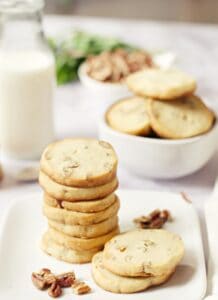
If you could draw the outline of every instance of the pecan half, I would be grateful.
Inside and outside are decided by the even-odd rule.
[[[69,273],[64,273],[56,276],[58,284],[61,285],[59,286],[63,288],[66,287],[71,287],[75,280],[75,273],[73,272],[67,272]]]
[[[55,298],[59,297],[62,293],[62,290],[60,286],[56,280],[55,283],[54,281],[50,287],[49,287],[48,291],[48,295],[54,298]]]
[[[91,288],[84,282],[78,280],[74,282],[72,286],[73,290],[74,293],[78,295],[80,295],[88,293],[91,291]]]
[[[38,272],[33,272],[31,277],[32,279],[33,284],[39,289],[42,290],[48,288],[52,283],[56,281],[54,274],[52,274],[50,270],[45,268],[43,269],[42,269],[37,273]]]
[[[161,210],[157,209],[153,211],[148,215],[146,216],[142,216],[138,218],[134,219],[134,223],[135,223],[137,227],[145,229],[159,229],[163,227],[166,222],[172,221],[172,218],[170,212],[167,210]]]
[[[40,274],[33,272],[31,277],[32,281],[36,288],[40,289],[41,290],[45,289],[47,286],[46,282],[42,276]]]

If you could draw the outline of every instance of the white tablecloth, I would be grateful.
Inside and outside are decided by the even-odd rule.
[[[170,50],[176,53],[178,57],[178,64],[184,69],[195,76],[198,81],[198,92],[203,98],[207,100],[214,109],[218,111],[218,30],[218,26],[200,25],[172,23],[164,23],[137,21],[127,21],[89,18],[59,17],[51,16],[45,18],[44,24],[46,33],[54,35],[62,33],[66,33],[74,29],[82,29],[106,35],[110,35],[119,37],[131,43],[150,49],[165,49]],[[58,88],[55,103],[55,121],[58,138],[74,136],[97,136],[95,112],[96,110],[92,103],[92,99],[88,91],[78,83],[72,84]],[[161,190],[177,192],[184,191],[188,194],[199,211],[201,217],[203,233],[205,231],[202,210],[204,200],[208,198],[212,190],[215,179],[217,175],[218,165],[218,152],[203,169],[192,175],[181,179],[167,181],[161,180],[152,180],[144,178],[138,178],[124,169],[119,169],[120,188],[137,189],[146,189]],[[39,190],[38,184],[19,184],[10,178],[6,178],[2,184],[0,191],[0,220],[2,215],[12,198],[15,200],[19,197],[34,191]]]

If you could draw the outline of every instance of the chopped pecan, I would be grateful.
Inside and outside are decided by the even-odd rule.
[[[44,276],[50,274],[52,274],[50,269],[46,268],[42,268],[39,272],[40,275]]]
[[[120,252],[124,252],[126,249],[126,247],[124,246],[120,246],[119,249]]]
[[[33,283],[38,289],[42,290],[46,288],[47,286],[45,281],[43,277],[43,276],[40,275],[40,274],[33,272],[31,278]]]
[[[152,229],[158,229],[162,228],[166,221],[167,220],[157,217],[159,218],[154,219],[150,224],[149,228]]]
[[[56,280],[55,276],[51,272],[49,269],[43,268],[45,269],[41,269],[37,274],[37,272],[33,272],[32,275],[32,281],[35,286],[39,289],[42,290],[48,288],[51,284],[55,282]]]
[[[160,218],[164,219],[170,222],[173,221],[172,217],[169,211],[168,210],[164,210],[160,212]]]
[[[159,216],[161,212],[159,209],[156,209],[149,214],[149,215],[151,219],[155,219],[155,218],[159,217]]]
[[[69,166],[69,168],[76,168],[80,166],[80,163],[76,161],[72,161]]]
[[[75,294],[79,295],[89,293],[91,290],[91,288],[84,282],[77,280],[73,283],[72,287]]]
[[[56,280],[55,283],[54,281],[50,287],[49,287],[48,291],[48,295],[54,298],[55,298],[59,297],[62,293],[62,291],[61,287]]]
[[[150,68],[155,67],[151,55],[146,52],[141,50],[133,51],[127,51],[123,49],[117,49],[109,52],[104,52],[98,55],[89,57],[86,62],[86,71],[89,76],[96,80],[104,82],[114,82],[114,83],[123,81],[128,75],[132,73],[146,68]]]
[[[58,284],[61,286],[59,287],[68,287],[72,286],[73,282],[74,284],[75,278],[75,273],[73,272],[67,272],[69,273],[64,273],[56,276]]]
[[[161,210],[157,209],[153,211],[148,215],[146,216],[142,216],[138,218],[134,219],[134,223],[135,223],[137,227],[145,229],[159,229],[163,227],[166,222],[171,221],[172,221],[172,218],[170,212],[167,210]]]

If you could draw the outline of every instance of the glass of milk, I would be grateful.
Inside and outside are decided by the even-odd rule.
[[[3,152],[3,156],[9,158],[17,160],[37,160],[40,156],[45,146],[54,140],[53,114],[53,94],[55,86],[55,63],[53,55],[46,42],[42,28],[42,12],[44,4],[42,0],[1,0],[0,3],[0,145]]]

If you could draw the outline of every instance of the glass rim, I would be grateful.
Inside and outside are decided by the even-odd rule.
[[[43,9],[45,5],[45,1],[43,0],[1,0],[0,3],[0,13],[8,13],[12,14],[21,13],[29,13],[39,11]]]

